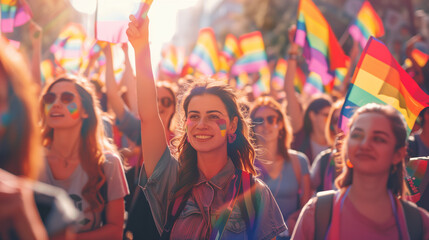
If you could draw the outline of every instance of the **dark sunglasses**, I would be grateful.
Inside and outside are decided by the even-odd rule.
[[[264,124],[265,120],[266,122],[267,120],[268,124],[272,125],[277,122],[278,117],[274,115],[269,115],[271,116],[264,117],[266,118],[262,117],[253,118],[253,124],[256,125],[260,125]]]
[[[73,93],[69,92],[64,92],[60,94],[60,99],[63,104],[68,104],[72,102],[73,102],[75,96]],[[57,97],[57,96],[55,93],[49,92],[43,96],[43,102],[46,104],[53,104],[55,101]]]
[[[171,98],[167,97],[161,97],[163,98],[157,100],[161,103],[161,105],[166,108],[167,108],[171,106],[173,104],[173,100]]]

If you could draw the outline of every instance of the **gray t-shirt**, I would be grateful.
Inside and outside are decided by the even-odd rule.
[[[89,204],[82,195],[82,190],[88,180],[88,176],[79,163],[75,170],[68,179],[58,180],[54,178],[49,165],[46,161],[44,170],[40,173],[40,181],[63,189],[67,192],[74,203],[76,208],[82,213],[77,225],[76,232],[84,232],[93,230],[101,227],[101,212],[97,213],[88,210],[90,206]],[[106,158],[103,167],[107,185],[107,202],[119,199],[129,194],[128,186],[126,180],[123,168],[118,156],[111,154],[105,154]]]
[[[170,239],[207,239],[211,231],[212,219],[216,219],[225,206],[225,198],[229,187],[233,182],[235,167],[231,160],[228,161],[224,168],[215,176],[208,181],[201,172],[197,182],[194,186],[190,197],[186,203],[185,207],[176,221],[171,231]],[[247,237],[246,225],[238,204],[234,205],[231,215],[226,224],[222,239],[271,239],[287,229],[283,219],[279,208],[268,187],[261,181],[257,179],[255,182],[256,203],[255,208],[258,217],[255,221],[255,236]],[[172,190],[176,182],[176,178],[178,173],[178,161],[172,157],[167,147],[149,180],[147,177],[143,166],[141,173],[139,185],[143,188],[143,191],[151,207],[151,209],[158,231],[161,233],[166,220],[168,206],[172,198],[173,193]]]
[[[261,169],[261,173],[260,177],[268,186],[273,194],[282,213],[285,220],[287,220],[290,215],[296,211],[300,209],[300,205],[299,201],[300,193],[297,178],[292,165],[291,161],[284,161],[284,163],[280,175],[276,179],[272,179],[268,174],[261,164],[258,163],[257,166]],[[301,180],[303,176],[310,174],[309,173],[309,162],[307,158],[303,153],[292,150],[288,150],[288,152],[291,156],[295,156],[299,160],[301,172]],[[300,180],[301,184],[304,181]]]

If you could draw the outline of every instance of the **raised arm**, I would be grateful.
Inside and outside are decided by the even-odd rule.
[[[288,53],[289,57],[287,60],[287,69],[285,77],[284,86],[284,90],[286,94],[287,105],[286,110],[287,115],[290,117],[291,123],[292,128],[294,133],[298,132],[303,126],[303,121],[304,115],[302,107],[299,101],[295,91],[294,84],[294,80],[296,72],[298,51],[299,46],[294,42],[294,38],[296,30],[296,26],[294,25],[289,28],[288,35],[289,35],[290,47]]]
[[[118,87],[115,80],[113,62],[112,52],[110,44],[103,49],[103,51],[106,57],[106,92],[108,99],[108,101],[114,112],[117,118],[121,121],[123,120],[125,109],[124,111],[125,106],[124,102],[119,94],[119,92]]]
[[[152,174],[156,165],[161,157],[167,146],[167,143],[162,123],[159,115],[157,103],[157,94],[152,70],[148,37],[148,26],[149,22],[148,18],[141,20],[137,20],[134,16],[130,16],[131,21],[128,26],[127,32],[128,38],[134,48],[136,61],[137,98],[138,102],[138,109],[141,122],[141,130],[142,148],[144,160],[144,167],[148,179]]]
[[[127,95],[130,108],[131,112],[135,114],[137,114],[138,113],[136,85],[135,78],[131,65],[129,58],[128,49],[128,44],[124,43],[122,46],[123,51],[125,56],[125,66],[124,73],[122,79],[122,84],[127,87],[128,90]]]

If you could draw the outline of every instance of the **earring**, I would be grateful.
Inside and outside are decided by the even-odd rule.
[[[354,167],[350,160],[349,159],[346,161],[346,165],[350,168],[353,168]]]
[[[237,136],[236,133],[232,133],[234,134],[229,134],[227,135],[228,139],[228,143],[232,144],[233,142],[234,144],[234,140],[235,141]]]

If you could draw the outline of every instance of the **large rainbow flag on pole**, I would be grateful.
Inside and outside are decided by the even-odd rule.
[[[240,57],[242,56],[242,52],[240,48],[238,39],[233,35],[232,34],[228,34],[226,37],[224,46],[223,51],[228,60],[241,58]]]
[[[124,2],[119,1],[115,0],[98,0],[97,5],[95,27],[95,39],[115,43],[124,43],[128,41],[126,34],[126,29],[128,28],[129,18],[129,14],[134,14],[137,19],[146,17],[153,0],[132,1]]]
[[[196,45],[193,50],[188,60],[189,66],[194,68],[194,70],[208,76],[212,76],[219,71],[220,65],[219,56],[219,52],[214,32],[211,28],[204,28],[200,30]]]
[[[331,28],[316,5],[310,0],[300,0],[298,11],[297,31],[295,37],[295,42],[303,48],[303,54],[307,62],[310,71],[318,74],[321,78],[324,85],[328,85],[333,81],[335,68],[346,67],[346,62],[348,58],[344,53]]]
[[[355,109],[366,104],[371,103],[387,104],[392,106],[400,112],[404,117],[406,121],[408,134],[410,133],[417,117],[422,109],[429,106],[429,97],[405,71],[393,57],[386,46],[380,41],[371,36],[362,54],[353,76],[353,78],[342,109],[339,125],[343,130],[347,129],[348,120],[352,117]]]
[[[384,35],[384,29],[383,24],[380,18],[369,2],[365,1],[362,5],[358,13],[354,22],[349,28],[349,32],[355,41],[359,42],[362,48],[364,48],[370,36],[373,36],[377,38]]]
[[[18,27],[23,25],[31,19],[32,15],[31,9],[29,7],[25,2],[17,0],[0,0],[1,14],[1,33],[8,33],[13,32],[15,27]]]

